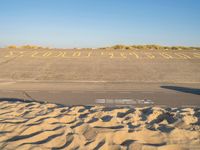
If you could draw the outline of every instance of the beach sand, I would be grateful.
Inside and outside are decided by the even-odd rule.
[[[200,149],[200,108],[171,108],[149,107],[138,108],[118,107],[90,106],[72,106],[68,107],[55,104],[34,102],[15,100],[2,100],[0,102],[0,149],[11,150],[21,150],[25,149],[38,150],[44,150],[51,149],[55,150],[60,149],[79,149],[86,150],[95,149],[116,150],[120,149],[137,150],[175,150]]]

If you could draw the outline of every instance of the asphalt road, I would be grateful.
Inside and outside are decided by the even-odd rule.
[[[200,106],[200,89],[199,88],[200,84],[173,84],[143,83],[111,83],[85,82],[61,83],[57,83],[21,82],[2,82],[0,85],[0,91],[1,99],[9,98],[11,99],[15,99],[43,101],[66,105],[95,105],[120,106],[124,105],[133,106],[151,106],[176,107],[183,107],[192,106],[190,107]]]
[[[114,106],[118,105],[141,106],[148,105],[171,106],[175,107],[179,106],[183,107],[188,106],[200,106],[200,52],[195,50],[179,51],[137,50],[133,51],[127,50],[55,50],[18,50],[0,49],[0,99],[4,99],[8,98],[9,100],[20,99],[44,101],[67,105],[105,105]]]

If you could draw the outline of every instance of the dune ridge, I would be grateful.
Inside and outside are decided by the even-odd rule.
[[[131,50],[138,49],[136,50],[145,49],[149,49],[153,50],[151,49],[158,50],[183,50],[181,49],[185,50],[192,49],[200,50],[200,47],[196,47],[182,46],[164,46],[155,44],[143,45],[128,45],[119,44],[115,45],[107,47],[99,47],[100,50],[101,49],[111,49],[120,50],[118,49],[125,50]],[[56,49],[58,48],[53,48],[36,45],[28,44],[27,45],[23,45],[19,46],[15,45],[10,45],[4,48],[13,49]],[[90,48],[84,47],[86,48],[81,48],[84,49],[98,49],[98,48]],[[72,48],[75,49],[82,49],[80,48]]]
[[[24,149],[39,150],[46,150],[50,149],[54,150],[65,149],[79,149],[86,150],[95,149],[93,150],[101,149],[144,150],[173,150],[200,149],[200,108],[169,108],[151,107],[137,108],[119,107],[89,106],[63,106],[54,104],[34,102],[1,100],[0,103],[0,149],[4,149],[9,150],[13,149],[18,150]]]

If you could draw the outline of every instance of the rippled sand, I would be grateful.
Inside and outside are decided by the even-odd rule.
[[[100,149],[113,150],[117,149],[140,150],[179,150],[192,149],[196,150],[200,149],[200,108],[161,108],[157,107],[139,108],[122,108],[118,107],[112,108],[108,108],[101,106],[82,106],[66,107],[54,104],[22,101],[17,100],[15,101],[0,100],[0,149],[13,150],[29,149],[33,150],[60,149],[83,149],[88,150],[93,149],[95,150]]]

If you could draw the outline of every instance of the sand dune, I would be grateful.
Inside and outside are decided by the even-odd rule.
[[[161,108],[157,107],[139,108],[108,108],[101,106],[82,106],[66,107],[54,104],[50,104],[34,102],[12,101],[8,101],[0,100],[0,149],[13,150],[29,149],[33,150],[60,149],[80,149],[84,150],[93,149],[109,149],[116,150],[120,149],[137,150],[173,150],[200,149],[200,108]]]

